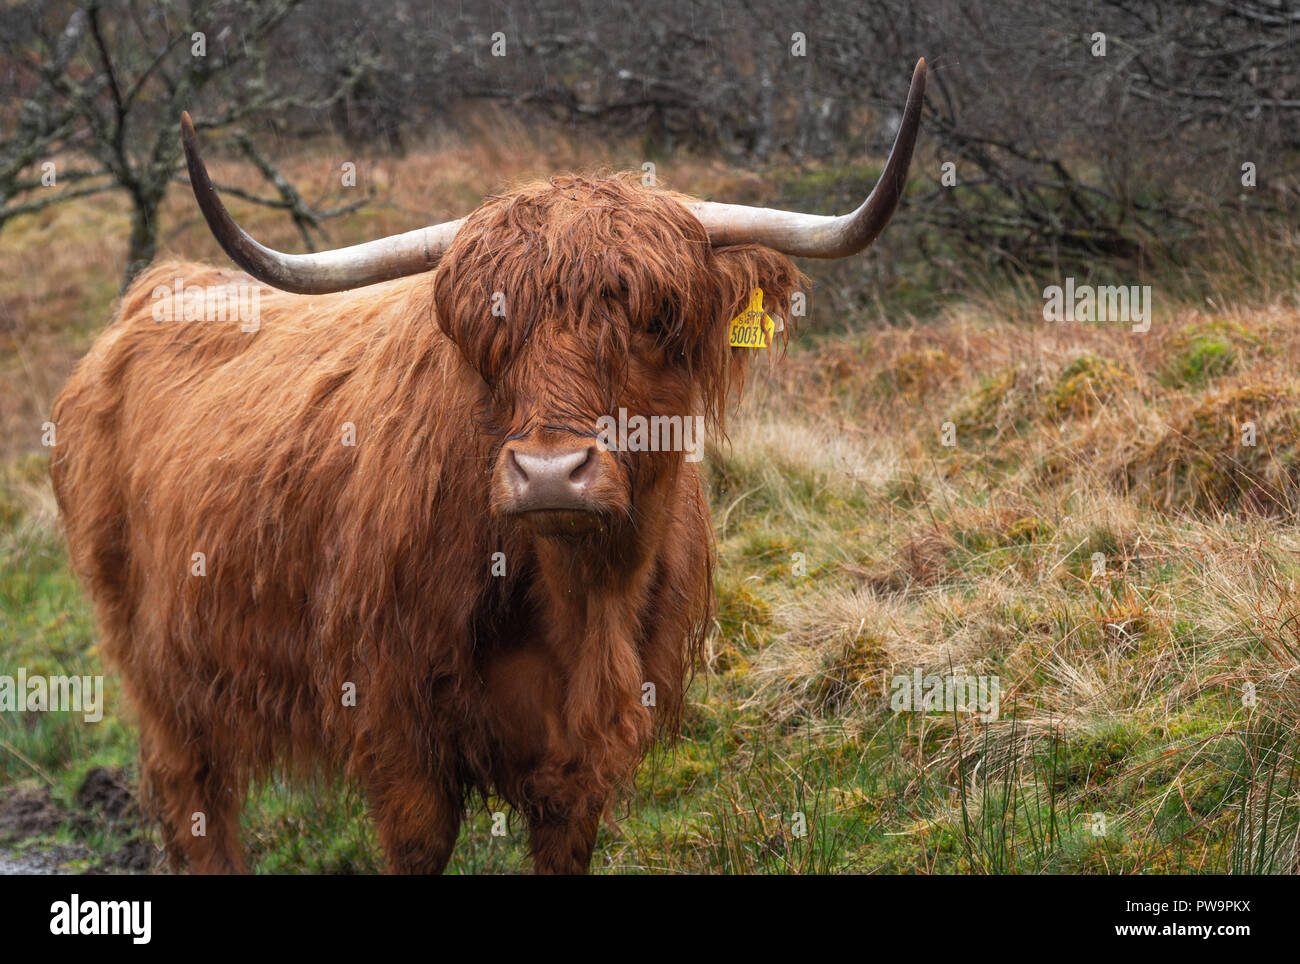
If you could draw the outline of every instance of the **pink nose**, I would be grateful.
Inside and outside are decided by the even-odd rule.
[[[600,479],[603,471],[596,446],[584,443],[576,447],[550,448],[526,451],[509,444],[502,453],[504,479],[510,498],[509,511],[517,513],[550,509],[584,511],[592,508],[591,489]]]

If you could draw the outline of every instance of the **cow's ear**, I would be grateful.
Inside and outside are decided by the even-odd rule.
[[[761,290],[764,312],[770,316],[780,315],[785,323],[771,341],[782,346],[787,342],[792,330],[789,308],[791,295],[808,282],[788,257],[763,246],[739,245],[712,249],[711,256],[714,312],[712,322],[716,327],[699,341],[702,379],[707,412],[712,424],[725,431],[726,398],[743,390],[749,365],[756,353],[752,347],[732,346],[732,321],[748,309],[756,292]]]
[[[745,245],[714,249],[715,275],[720,303],[723,307],[721,322],[730,330],[732,320],[747,311],[756,292],[761,291],[763,311],[771,317],[783,319],[782,331],[775,336],[783,344],[792,333],[792,296],[809,281],[787,256],[761,246]]]

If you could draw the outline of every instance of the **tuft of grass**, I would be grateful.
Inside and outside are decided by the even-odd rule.
[[[880,392],[895,393],[908,398],[920,398],[933,393],[952,382],[960,370],[960,362],[941,348],[926,347],[904,351],[898,355],[889,367],[881,371],[879,377]]]
[[[1300,396],[1294,383],[1240,381],[1191,401],[1172,415],[1166,430],[1126,465],[1127,480],[1142,497],[1166,510],[1187,509],[1215,513],[1238,508],[1270,515],[1286,515],[1294,509],[1300,485]]]
[[[1165,384],[1179,388],[1201,388],[1214,379],[1239,371],[1245,360],[1263,351],[1261,338],[1239,322],[1221,318],[1208,318],[1189,323],[1180,328],[1170,341],[1168,351],[1170,356],[1161,373],[1161,379]]]
[[[1086,418],[1093,415],[1135,383],[1131,375],[1112,361],[1092,355],[1082,355],[1070,363],[1061,373],[1046,396],[1050,414],[1060,417]]]

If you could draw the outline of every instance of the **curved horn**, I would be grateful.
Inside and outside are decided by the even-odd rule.
[[[452,221],[357,245],[313,254],[287,254],[263,246],[247,234],[232,218],[218,197],[200,156],[195,131],[189,115],[185,111],[181,117],[182,137],[192,188],[211,231],[231,259],[251,276],[276,288],[303,294],[320,294],[347,290],[431,270],[449,247],[462,221]]]
[[[820,216],[772,209],[703,201],[687,205],[705,226],[713,245],[759,243],[788,255],[821,258],[838,258],[858,253],[870,245],[887,225],[902,195],[921,117],[927,73],[925,59],[920,59],[915,67],[901,124],[882,174],[868,197],[856,211],[843,216]]]

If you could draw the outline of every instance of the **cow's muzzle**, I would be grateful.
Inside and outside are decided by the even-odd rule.
[[[581,516],[598,516],[610,514],[612,498],[616,497],[613,482],[615,466],[611,455],[591,439],[581,438],[547,443],[521,440],[508,442],[501,450],[494,473],[493,496],[494,509],[505,515],[528,517],[525,521],[540,523],[553,522],[567,528],[581,527]]]

